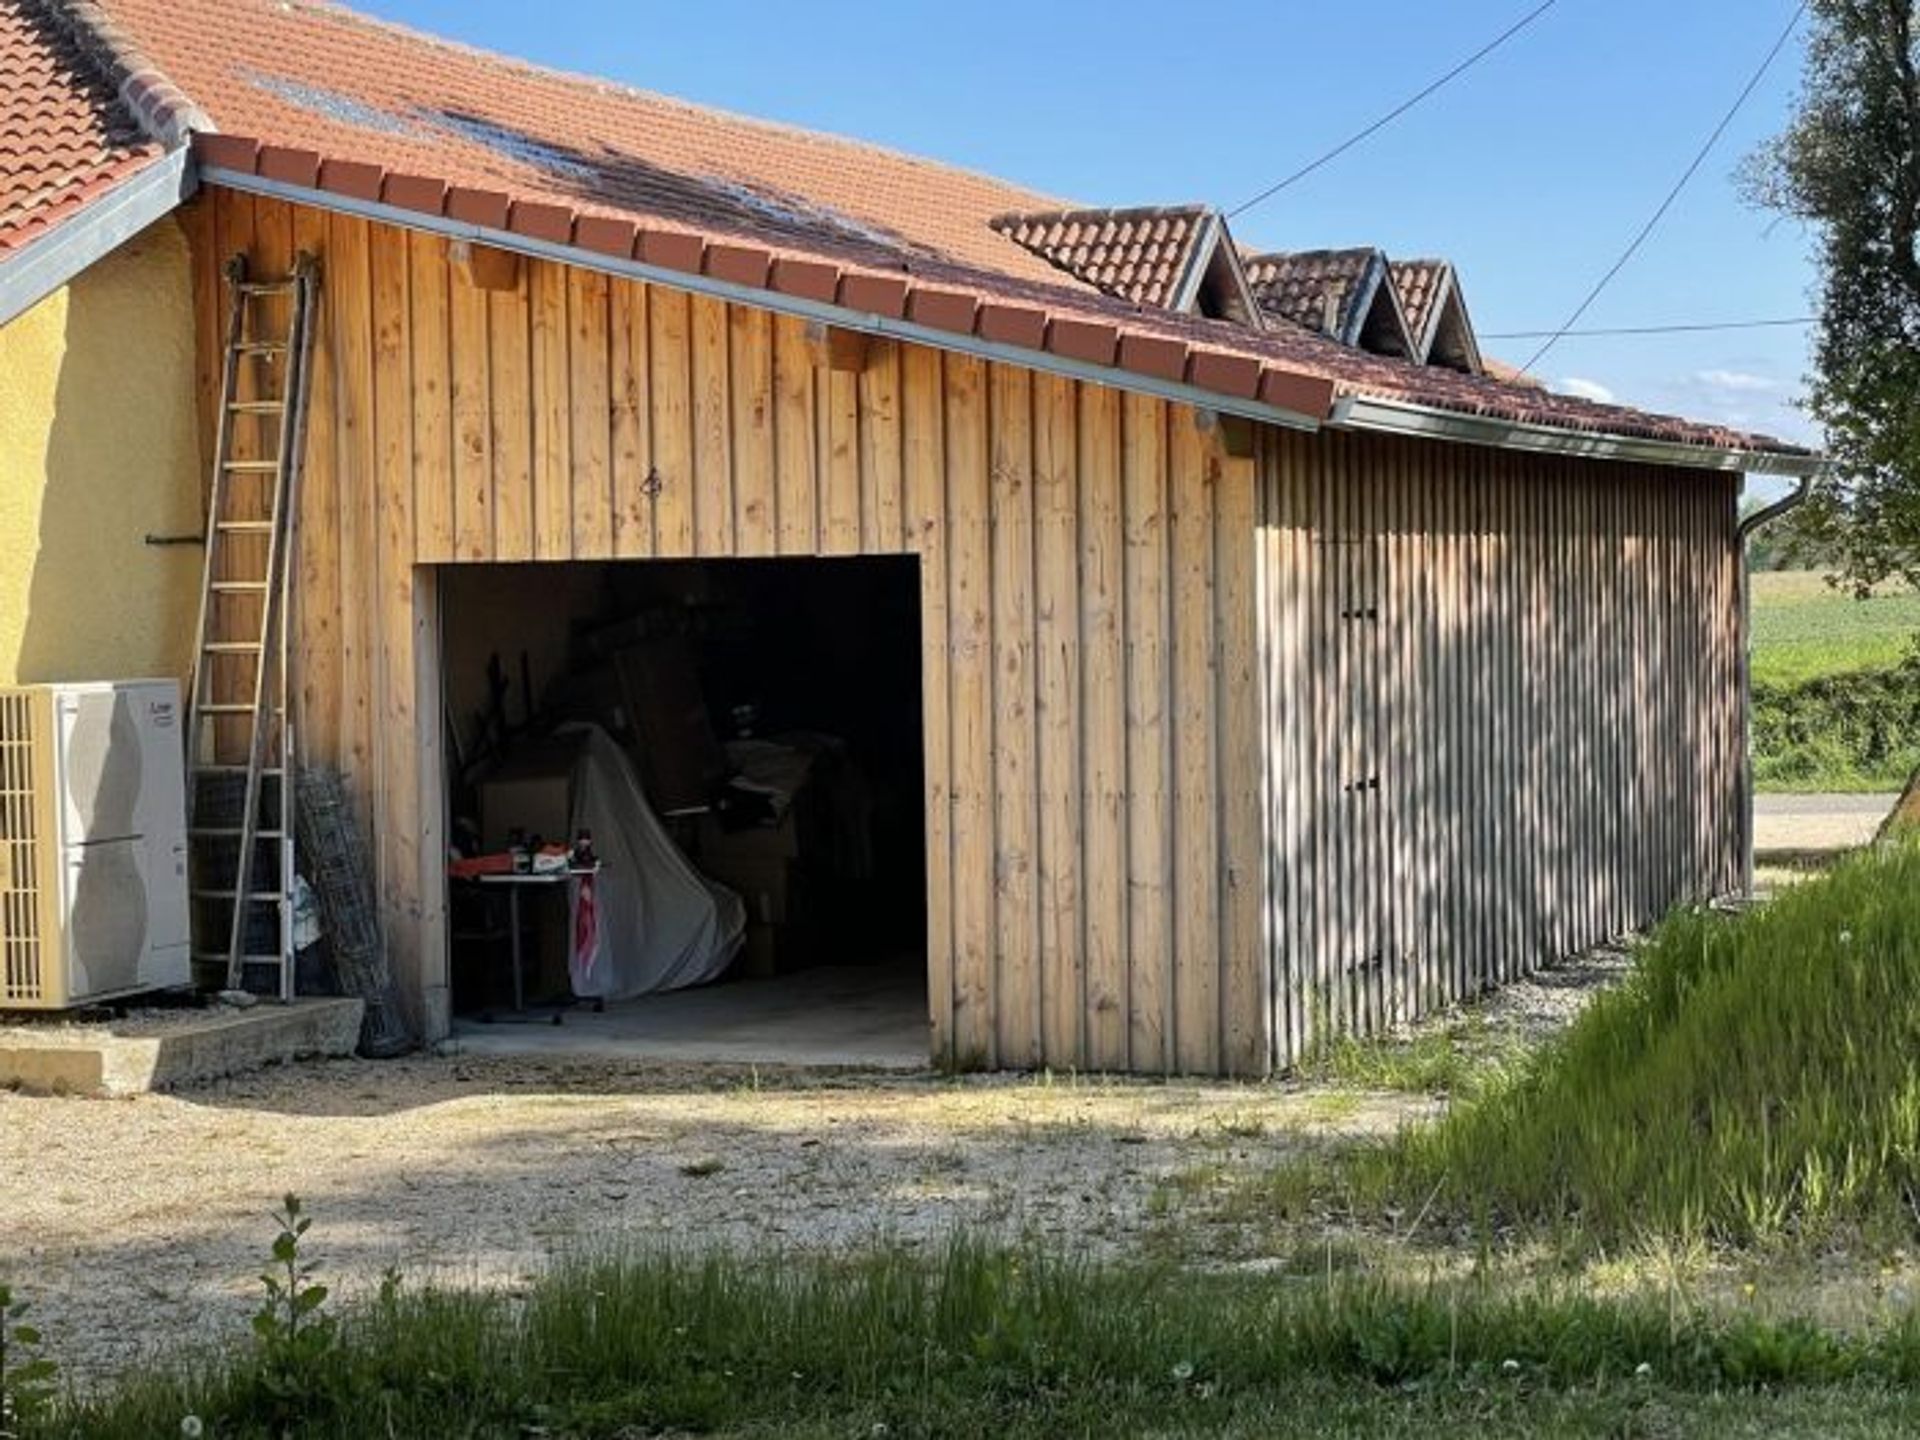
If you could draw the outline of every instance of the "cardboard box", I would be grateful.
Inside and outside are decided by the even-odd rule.
[[[723,862],[731,860],[784,860],[797,858],[800,853],[798,830],[793,811],[789,810],[775,826],[758,825],[728,831],[711,812],[700,817],[697,841],[701,858],[716,857]]]
[[[718,856],[703,855],[697,866],[705,875],[742,896],[749,924],[783,924],[789,918],[794,877],[789,861],[779,858],[739,857],[722,854]]]
[[[741,973],[750,977],[759,978],[788,973],[805,967],[810,959],[805,933],[791,926],[748,923],[740,953],[736,963]]]
[[[765,978],[776,974],[778,961],[778,933],[776,927],[749,922],[746,928],[737,965],[743,974],[754,978]]]

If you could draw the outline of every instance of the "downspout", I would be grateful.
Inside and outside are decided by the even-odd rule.
[[[1744,554],[1745,542],[1754,532],[1801,505],[1808,498],[1813,475],[1802,475],[1795,491],[1779,500],[1743,518],[1739,523],[1736,533]]]
[[[1736,535],[1739,563],[1738,610],[1739,630],[1739,666],[1741,735],[1740,792],[1737,809],[1740,839],[1742,895],[1753,895],[1754,863],[1751,648],[1751,582],[1746,543],[1755,532],[1803,504],[1809,496],[1814,474],[1801,475],[1797,488],[1790,494],[1744,517],[1737,525]]]

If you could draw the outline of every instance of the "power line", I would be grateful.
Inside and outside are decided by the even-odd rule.
[[[1806,10],[1806,0],[1801,0],[1785,28],[1682,174],[1653,213],[1618,258],[1600,278],[1558,330],[1551,334],[1522,368],[1523,374],[1531,371],[1540,361],[1573,327],[1637,252],[1675,202],[1772,65],[1797,27]]]
[[[1272,185],[1228,213],[1228,218],[1235,218],[1301,180],[1376,133],[1472,67],[1530,25],[1556,4],[1558,0],[1546,0],[1487,44],[1393,109],[1292,174]]]
[[[1532,330],[1483,333],[1479,338],[1495,340],[1637,336],[1734,331],[1805,326],[1817,323],[1817,317],[1801,317],[1760,319],[1739,321],[1687,323],[1578,329]]]

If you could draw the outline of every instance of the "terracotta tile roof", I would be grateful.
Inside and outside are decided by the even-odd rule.
[[[1546,389],[1544,384],[1535,377],[1511,364],[1492,357],[1484,357],[1483,368],[1488,377],[1510,385],[1538,391]]]
[[[1389,271],[1414,344],[1413,358],[1428,364],[1476,372],[1487,371],[1486,358],[1479,348],[1454,266],[1442,259],[1392,260]]]
[[[1212,210],[1202,205],[1189,206],[1062,210],[995,217],[992,227],[1069,274],[1111,295],[1138,305],[1168,307],[1178,304],[1182,288],[1191,277],[1199,244],[1212,228]]]
[[[1052,266],[991,230],[993,215],[1059,207],[1060,201],[1012,184],[852,140],[738,117],[681,101],[482,52],[307,0],[103,0],[103,6],[211,116],[221,130],[493,193],[612,215],[635,216],[890,263],[921,256],[970,263],[1032,278],[1058,277]]]
[[[309,0],[39,0],[69,6],[99,4],[113,25],[208,111],[223,134],[195,137],[203,167],[255,174],[285,185],[437,216],[558,244],[1023,347],[1323,418],[1336,393],[1382,396],[1502,419],[1720,448],[1796,451],[1777,442],[1364,354],[1280,320],[1263,331],[1118,298],[994,229],[995,217],[1065,211],[1073,207],[1018,186],[858,142],[765,123],[476,51]]]
[[[1346,336],[1352,334],[1361,320],[1353,311],[1362,294],[1362,287],[1380,252],[1364,247],[1346,249],[1277,253],[1252,256],[1245,261],[1245,272],[1254,295],[1262,310],[1317,332]],[[1331,306],[1333,330],[1326,328]]]
[[[120,79],[60,13],[40,0],[0,0],[0,95],[5,95],[5,124],[0,129],[0,259],[40,237],[121,180],[158,159],[163,147],[147,135],[134,111],[118,97]]]
[[[1424,341],[1434,308],[1441,299],[1451,268],[1447,261],[1435,259],[1419,259],[1406,261],[1390,261],[1390,272],[1411,332],[1419,340]]]

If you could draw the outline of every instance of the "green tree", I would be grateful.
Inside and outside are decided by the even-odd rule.
[[[1812,26],[1796,113],[1785,132],[1754,157],[1748,172],[1749,190],[1761,203],[1807,222],[1817,242],[1820,264],[1819,318],[1807,407],[1824,429],[1832,467],[1815,484],[1797,530],[1831,558],[1842,578],[1860,590],[1892,577],[1920,585],[1920,57],[1915,48],[1917,6],[1913,0],[1808,0]],[[1911,781],[1899,812],[1920,811],[1920,784]]]

